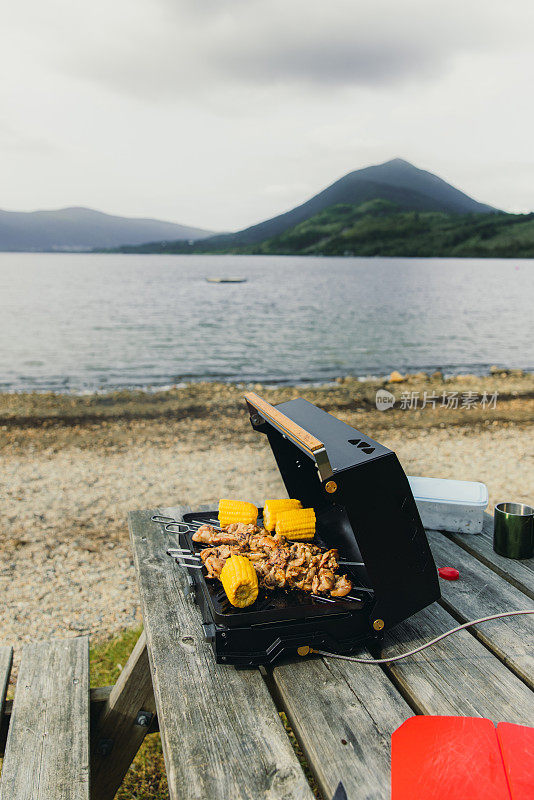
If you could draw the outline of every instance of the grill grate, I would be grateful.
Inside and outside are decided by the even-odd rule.
[[[352,612],[373,602],[373,592],[366,587],[358,587],[359,580],[355,569],[345,568],[344,570],[351,578],[356,586],[353,590],[353,594],[344,598],[324,598],[300,591],[279,589],[269,590],[260,588],[256,602],[245,609],[236,608],[230,604],[222,587],[218,581],[205,579],[205,570],[192,571],[194,579],[202,590],[216,622],[230,626],[245,625],[271,624],[283,620],[312,618],[322,616]],[[192,512],[184,515],[184,521],[218,525],[217,515],[212,512]],[[183,541],[192,552],[200,553],[206,546],[193,541],[190,534],[181,534]]]

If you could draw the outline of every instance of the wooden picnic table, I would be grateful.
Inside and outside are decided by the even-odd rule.
[[[312,799],[313,793],[281,719],[281,711],[286,715],[325,800],[330,800],[341,780],[350,800],[382,800],[389,797],[391,733],[413,714],[464,715],[534,725],[534,659],[532,651],[534,620],[528,615],[485,623],[458,633],[412,657],[383,667],[312,656],[268,668],[240,670],[215,663],[211,647],[204,641],[199,610],[186,592],[187,576],[165,553],[170,537],[151,518],[155,513],[181,519],[187,508],[175,507],[132,512],[129,523],[145,631],[130,669],[137,670],[135,686],[141,685],[139,702],[150,705],[150,681],[163,745],[170,797],[195,800]],[[442,599],[395,628],[385,638],[384,655],[402,653],[464,621],[501,611],[531,608],[534,595],[534,559],[517,562],[494,555],[491,545],[492,517],[486,516],[484,534],[464,536],[427,532],[437,565],[458,567],[461,578],[454,582],[441,581]]]

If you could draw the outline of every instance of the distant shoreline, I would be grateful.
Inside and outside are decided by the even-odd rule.
[[[336,375],[321,377],[301,377],[296,379],[264,377],[248,377],[244,379],[238,379],[234,376],[225,377],[213,376],[193,377],[174,382],[167,382],[160,384],[132,384],[93,388],[71,388],[61,389],[53,386],[38,388],[0,388],[0,396],[8,395],[56,395],[60,397],[76,397],[80,398],[130,394],[145,394],[149,396],[167,392],[179,391],[188,387],[221,385],[246,389],[259,385],[271,389],[299,387],[305,390],[332,387],[345,381],[367,384],[386,384],[391,371],[381,373],[372,373],[360,375]],[[433,374],[441,375],[446,382],[465,377],[484,378],[494,375],[505,377],[534,376],[534,368],[512,368],[491,365],[476,370],[471,367],[423,368],[412,367],[402,371],[408,381],[415,376],[420,379],[425,377],[429,379]]]
[[[0,255],[54,255],[61,256],[78,255],[93,256],[97,255],[106,256],[121,255],[142,256],[173,256],[201,258],[205,256],[238,257],[250,258],[248,257],[268,258],[281,257],[285,258],[334,259],[340,259],[367,260],[371,258],[391,259],[404,261],[419,260],[431,261],[436,260],[465,261],[476,261],[480,259],[498,261],[509,261],[513,260],[534,261],[534,251],[530,254],[522,254],[496,255],[489,253],[482,253],[475,255],[436,254],[428,255],[415,253],[411,255],[404,254],[378,253],[369,254],[361,253],[327,253],[315,252],[311,253],[291,252],[282,253],[276,252],[256,252],[251,250],[229,251],[176,252],[160,250],[135,250],[126,245],[122,248],[109,249],[95,248],[90,249],[24,250],[0,250]]]

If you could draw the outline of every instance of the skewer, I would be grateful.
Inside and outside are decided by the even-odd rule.
[[[151,517],[152,521],[157,522],[164,525],[166,531],[178,533],[183,533],[194,532],[195,528],[193,526],[201,527],[207,525],[219,532],[224,532],[222,528],[217,525],[218,520],[197,520],[179,521],[172,518],[161,515],[155,515]],[[259,528],[263,523],[263,519],[258,519],[257,523]],[[169,527],[173,525],[178,526],[178,530],[173,530]],[[179,529],[181,525],[183,529]]]
[[[173,522],[164,524],[164,531],[168,533],[190,533],[191,529],[188,523],[175,521]],[[176,525],[176,528],[172,527]]]
[[[169,548],[166,552],[168,556],[173,557],[179,566],[194,569],[201,569],[204,567],[197,556],[187,555],[181,552],[181,549],[173,548]],[[190,563],[187,563],[189,559]]]
[[[192,520],[184,524],[194,524],[200,526],[208,525],[216,530],[220,532],[222,532],[222,528],[221,528],[209,521]]]
[[[176,520],[171,517],[160,515],[153,515],[150,520],[163,525],[165,530],[170,533],[186,533],[193,532],[197,529],[192,526],[198,526],[209,525],[221,533],[221,528],[215,525],[210,521],[189,520],[191,521]],[[176,530],[172,529],[172,526],[177,526]]]
[[[208,525],[209,526],[220,532],[224,532],[223,529],[216,524],[220,521],[216,520],[191,520],[184,524],[192,524],[200,526]],[[263,522],[263,518],[258,518],[256,525],[261,528]]]
[[[153,515],[150,520],[163,525],[166,532],[173,533],[187,533],[191,531],[189,523],[182,521],[176,520],[171,517],[160,515]],[[177,526],[176,530],[172,530],[171,526]]]
[[[197,555],[193,554],[189,551],[186,551],[181,548],[168,548],[166,552],[168,556],[179,558],[186,560],[191,560],[197,563],[201,563],[201,559]]]
[[[200,560],[196,553],[191,552],[191,550],[183,548],[176,547],[172,547],[167,550],[167,554],[172,555],[177,554],[185,557],[189,557],[198,560]]]
[[[187,549],[175,547],[176,548],[168,548],[166,552],[168,556],[173,557],[179,566],[195,569],[202,569],[203,565],[199,556]],[[337,603],[338,599],[330,598],[324,596],[311,593],[311,597],[329,603]],[[339,600],[349,600],[362,602],[361,598],[348,595]],[[358,587],[358,590],[365,592],[371,592],[374,590],[363,587]],[[344,562],[353,564],[356,562]]]

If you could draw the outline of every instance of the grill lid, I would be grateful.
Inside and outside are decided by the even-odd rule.
[[[302,398],[273,406],[253,392],[245,395],[253,429],[266,434],[289,496],[300,500],[304,506],[314,508],[326,547],[337,547],[346,559],[364,562],[366,568],[360,568],[360,584],[374,589],[375,601],[370,623],[388,627],[406,618],[440,597],[437,571],[408,480],[394,452]]]

